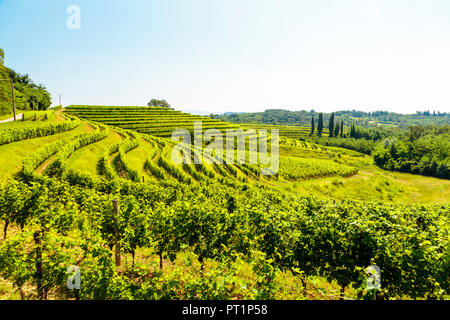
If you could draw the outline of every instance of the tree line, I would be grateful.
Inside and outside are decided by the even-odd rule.
[[[444,124],[450,123],[450,113],[446,112],[432,111],[418,111],[413,114],[402,114],[386,111],[380,111],[366,112],[355,110],[334,111],[335,118],[343,119],[345,123],[354,123],[365,128],[376,127],[380,124],[391,125],[395,125],[405,129],[409,126],[413,125]],[[229,112],[224,114],[212,116],[214,118],[233,123],[256,123],[276,125],[305,126],[309,126],[311,121],[311,117],[318,119],[319,112],[313,110],[307,111],[305,110],[295,111],[280,109],[268,109],[263,112],[247,113],[243,113]],[[333,114],[330,113],[322,113],[323,121],[328,122]]]
[[[4,50],[0,48],[0,79],[4,79],[0,83],[0,115],[3,115],[12,113],[12,102],[11,79],[13,83],[13,89],[16,108],[20,110],[47,110],[51,104],[51,97],[46,87],[42,84],[35,84],[28,74],[21,74],[8,67],[4,66],[4,59],[5,57]]]
[[[344,134],[344,121],[342,118],[340,122],[341,123],[337,122],[335,124],[335,117],[334,113],[332,113],[329,122],[328,131],[329,129],[329,137],[338,137],[340,136],[342,138]],[[317,137],[321,137],[323,133],[324,124],[323,123],[323,113],[319,113],[318,119],[317,132]],[[314,135],[315,129],[315,120],[314,115],[311,119],[311,131],[310,136]]]
[[[333,112],[329,121],[329,138],[322,137],[324,124],[322,114],[319,114],[317,126],[317,138],[312,138],[313,142],[324,145],[343,147],[374,156],[375,164],[386,170],[418,174],[446,179],[450,179],[450,125],[431,125],[425,126],[419,125],[411,126],[406,130],[390,127],[365,128],[352,123],[348,132],[344,132],[344,124],[343,119],[336,124]],[[310,138],[315,134],[315,120],[312,116]]]
[[[415,126],[411,127],[398,139],[394,138],[385,140],[377,145],[373,153],[375,163],[382,168],[387,170],[405,172],[437,177],[439,178],[450,179],[450,125],[444,126]]]

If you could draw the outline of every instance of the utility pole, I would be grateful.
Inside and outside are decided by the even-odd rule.
[[[59,99],[60,105],[62,108],[61,95],[62,94],[59,94]]]
[[[115,236],[114,234],[115,242],[115,256],[116,266],[120,266],[121,264],[120,249],[119,234],[118,230],[119,226],[118,224],[119,216],[119,207],[118,200],[114,198],[113,203],[114,214],[115,230]]]
[[[13,81],[11,78],[11,86],[12,96],[13,110],[14,118],[14,122],[16,122],[16,114],[15,105],[14,92]]]
[[[12,97],[13,110],[14,118],[14,123],[16,120],[16,113],[15,106],[14,93],[13,80],[11,79],[0,79],[0,81],[10,81],[11,85]]]
[[[35,111],[38,111],[39,109],[40,92],[38,90],[37,92],[37,97],[38,95],[37,100],[37,102],[35,106],[34,107]]]
[[[26,98],[25,103],[25,110],[27,110],[28,101],[28,97],[27,92],[28,84],[26,84],[25,87],[25,94]]]

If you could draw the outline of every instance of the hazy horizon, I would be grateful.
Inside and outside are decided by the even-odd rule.
[[[218,112],[212,113],[205,110],[198,109],[182,108],[177,107],[172,105],[171,107],[178,110],[188,113],[202,115],[208,115],[213,114],[218,115],[222,115],[226,113],[253,113],[264,112],[267,110],[285,110],[294,112],[303,111],[309,112],[312,110],[317,113],[333,113],[348,111],[352,111],[373,112],[379,111],[396,113],[406,115],[411,114],[415,114],[418,112],[430,111],[432,114],[434,110],[436,113],[440,110],[427,109],[421,110],[417,110],[413,112],[399,112],[391,111],[383,109],[379,109],[367,111],[352,108],[346,109],[341,109],[328,111],[324,111],[316,109],[297,109],[281,108],[283,107],[277,108],[267,108],[262,110],[256,111],[228,111]],[[133,106],[133,105],[126,104],[121,105],[115,104],[100,104],[107,106]],[[147,105],[142,104],[140,105],[134,105],[134,106],[139,107],[147,107]],[[442,113],[448,113],[448,111],[439,111]],[[80,104],[83,105],[93,105],[91,104]],[[52,105],[56,106],[57,104]]]

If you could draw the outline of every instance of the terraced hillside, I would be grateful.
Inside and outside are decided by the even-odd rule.
[[[27,112],[22,122],[0,124],[0,136],[6,137],[11,128],[14,128],[16,139],[24,139],[13,143],[7,143],[0,147],[0,153],[10,156],[0,158],[0,163],[3,167],[0,178],[5,179],[20,171],[22,161],[35,163],[32,171],[38,174],[50,175],[67,170],[70,176],[77,175],[90,182],[103,177],[109,179],[116,178],[135,181],[169,181],[188,184],[197,183],[211,179],[223,182],[227,180],[244,182],[254,184],[267,184],[292,190],[292,183],[308,181],[307,188],[305,183],[293,187],[299,191],[327,197],[341,196],[354,188],[353,198],[367,199],[368,195],[372,199],[409,199],[414,201],[418,194],[417,188],[392,179],[393,175],[373,167],[371,158],[350,150],[324,146],[281,136],[279,143],[280,165],[279,174],[275,176],[261,176],[261,166],[247,163],[250,156],[249,149],[245,150],[245,164],[227,163],[226,151],[222,152],[223,164],[212,163],[207,155],[203,164],[195,164],[194,160],[198,155],[192,147],[190,164],[177,165],[172,162],[171,156],[176,143],[167,138],[140,132],[141,128],[126,129],[129,111],[148,113],[168,112],[172,121],[166,126],[175,129],[182,123],[186,128],[186,118],[190,119],[189,115],[174,111],[160,108],[132,107],[91,107],[68,108],[65,112]],[[361,193],[356,190],[367,174],[359,175],[360,170],[379,176],[374,182],[365,186],[365,193]],[[435,199],[449,193],[445,183],[432,198],[428,192],[426,198]],[[348,182],[345,186],[345,192],[340,190],[329,191],[340,187],[344,188],[342,183],[336,184],[333,178],[345,178]],[[160,130],[160,123],[156,122],[156,128],[151,121],[145,122],[146,130]],[[104,121],[100,122],[79,119],[75,114],[75,109],[84,117]],[[255,139],[258,128],[252,126],[256,133],[247,134],[249,140]],[[111,118],[119,119],[111,122],[102,117],[107,114]],[[195,119],[204,121],[205,117],[191,116]],[[425,195],[419,192],[419,198],[424,199]],[[202,129],[213,126],[213,121]],[[26,132],[24,137],[20,137],[20,132]],[[111,109],[116,111],[112,113],[104,112]],[[270,125],[262,128],[270,131]],[[210,155],[211,159],[220,155]],[[63,148],[71,149],[64,153]],[[383,184],[390,180],[390,185]],[[437,185],[430,180],[430,185]],[[244,125],[244,130],[250,129]],[[324,188],[329,184],[331,188]],[[98,115],[99,109],[102,116]]]
[[[197,116],[167,108],[156,107],[100,106],[77,106],[71,105],[64,110],[69,114],[77,116],[82,119],[98,122],[108,125],[117,126],[126,129],[134,130],[138,132],[160,137],[170,137],[173,131],[178,128],[183,128],[193,132],[195,121],[201,121],[203,131],[211,128],[222,130],[237,128],[237,126],[223,121],[202,116]]]
[[[278,129],[280,136],[295,139],[299,139],[309,137],[311,131],[311,127],[301,126],[275,125],[261,124],[241,124],[241,128],[252,129],[265,129],[269,131],[273,129]],[[329,129],[323,128],[322,136],[326,137],[329,133]]]
[[[141,135],[136,136],[132,146],[128,146],[120,153],[120,146],[113,146],[115,157],[110,161],[104,161],[104,168],[108,163],[112,164],[110,169],[103,169],[102,174],[106,172],[115,172],[121,177],[126,177],[139,182],[147,176],[158,179],[173,179],[179,182],[186,182],[199,181],[205,178],[227,178],[238,179],[242,181],[265,180],[273,180],[271,176],[261,176],[261,166],[246,164],[226,164],[225,149],[222,155],[210,155],[214,157],[222,158],[223,165],[215,164],[212,160],[201,165],[193,165],[195,152],[192,152],[191,164],[173,165],[171,159],[174,144],[171,140],[157,139],[170,137],[175,129],[183,128],[188,130],[192,133],[194,129],[194,121],[202,121],[202,131],[209,129],[217,129],[223,132],[227,129],[236,129],[240,127],[206,117],[196,116],[165,108],[153,107],[77,106],[70,106],[65,109],[65,113],[82,119],[137,132]],[[301,179],[328,176],[355,174],[358,170],[329,160],[329,154],[325,155],[327,148],[304,142],[298,142],[285,138],[282,142],[282,147],[293,146],[299,153],[303,150],[303,155],[310,158],[316,149],[316,156],[321,160],[314,161],[302,160],[302,174],[292,173],[292,166],[285,166],[289,159],[282,157],[282,169],[277,179]],[[244,129],[254,129],[245,133],[247,138],[252,141],[257,137],[259,129],[273,129],[268,126],[266,128],[244,127]],[[246,159],[249,159],[249,150],[246,148]],[[91,164],[89,172],[93,173]],[[68,160],[75,165],[76,161]],[[113,152],[107,156],[112,157]],[[203,147],[207,146],[204,142]]]
[[[85,107],[74,110],[28,114],[19,122],[0,124],[0,217],[4,238],[0,242],[0,298],[43,299],[59,298],[104,299],[279,299],[292,298],[323,299],[372,297],[363,286],[361,270],[372,262],[387,271],[383,276],[383,294],[409,298],[425,297],[440,298],[447,296],[445,259],[440,252],[448,247],[448,198],[450,194],[450,182],[430,178],[388,173],[374,167],[372,158],[350,150],[323,146],[286,137],[279,138],[280,171],[275,176],[262,176],[260,165],[212,162],[212,158],[228,160],[219,150],[207,154],[207,148],[178,144],[161,133],[161,122],[141,121],[145,129],[162,135],[145,133],[140,126],[130,130],[128,112],[135,107],[112,107],[113,113],[104,112],[110,107]],[[76,294],[66,289],[67,266],[75,264],[82,269],[82,289]],[[166,127],[189,127],[186,114],[165,110],[169,115]],[[178,164],[172,162],[172,155],[189,150],[190,163]],[[262,132],[248,133],[248,141],[262,136]],[[197,165],[193,160],[202,155],[207,161]],[[254,151],[244,148],[246,161]],[[121,207],[113,212],[114,199]],[[212,121],[207,127],[216,127]]]

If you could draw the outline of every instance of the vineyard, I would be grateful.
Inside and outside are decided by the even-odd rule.
[[[297,180],[320,177],[333,176],[340,176],[345,177],[353,175],[357,173],[357,168],[349,166],[328,160],[318,159],[311,159],[287,157],[282,157],[280,160],[280,174],[290,180]]]
[[[138,132],[160,137],[170,137],[173,131],[178,128],[185,128],[192,132],[194,131],[194,121],[202,121],[203,130],[212,129],[210,128],[223,130],[237,128],[237,126],[218,120],[207,117],[197,116],[166,108],[158,107],[124,107],[102,106],[69,106],[66,110],[67,114],[75,115],[82,119],[103,123],[107,125],[121,127],[119,128],[134,130]]]
[[[450,208],[447,200],[431,203],[414,203],[398,201],[345,200],[290,191],[282,187],[326,179],[359,179],[361,171],[374,170],[371,157],[349,150],[322,146],[298,140],[294,132],[280,130],[279,175],[262,176],[260,165],[227,161],[226,156],[222,164],[206,161],[200,164],[195,162],[199,150],[192,147],[189,163],[175,164],[170,160],[177,143],[170,139],[173,130],[181,128],[194,133],[194,121],[202,121],[202,131],[213,128],[223,131],[241,127],[218,120],[182,113],[168,108],[144,107],[71,106],[63,111],[48,111],[38,115],[30,114],[14,124],[0,124],[0,154],[21,165],[3,171],[0,189],[0,220],[3,225],[0,243],[0,294],[19,299],[346,299],[447,299],[450,291],[449,219]],[[368,289],[366,267],[377,265],[381,271],[381,289]],[[81,283],[80,289],[70,290],[66,285],[69,265],[80,269]],[[242,126],[243,129],[270,129],[256,126]],[[246,160],[251,150],[245,149]],[[259,136],[258,131],[248,139]]]
[[[242,128],[253,129],[264,129],[269,130],[274,129],[278,129],[280,136],[295,139],[303,139],[309,136],[311,132],[311,127],[301,126],[276,125],[260,124],[242,124]],[[323,129],[323,135],[324,137],[328,136],[328,129]]]

